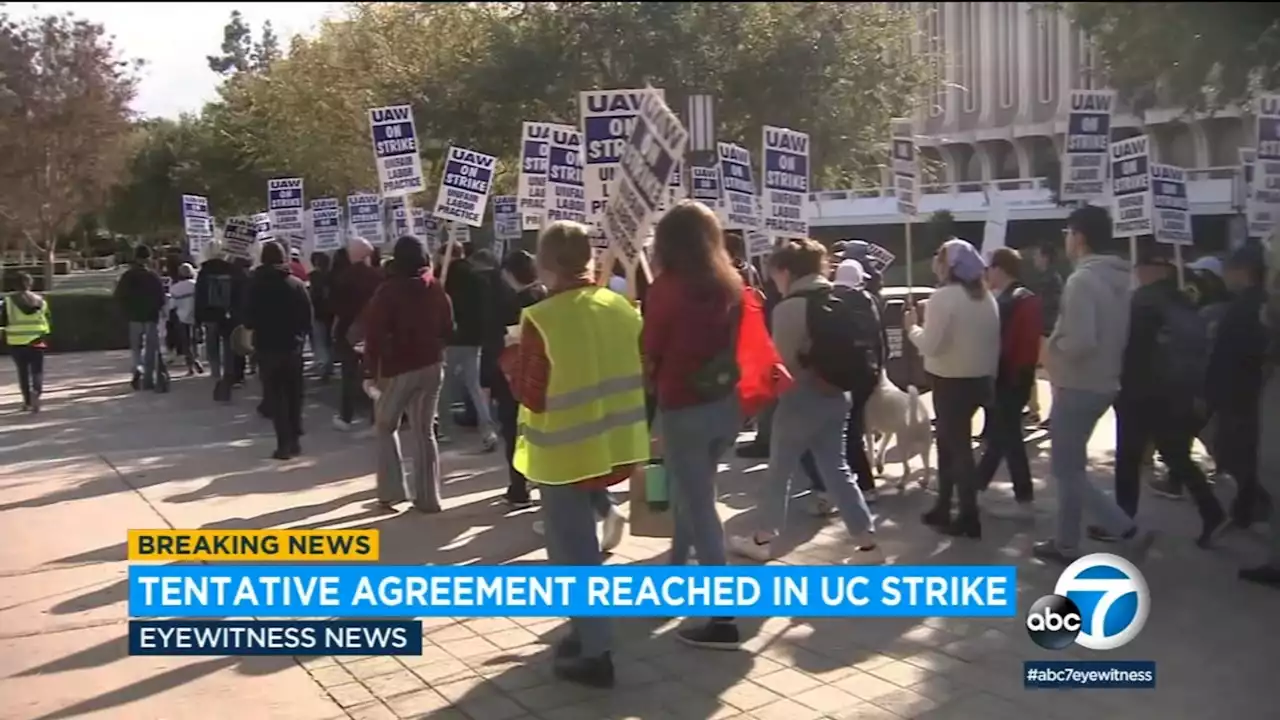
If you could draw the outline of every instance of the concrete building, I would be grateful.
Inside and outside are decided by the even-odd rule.
[[[930,56],[937,78],[915,120],[921,155],[934,174],[923,179],[921,213],[948,208],[961,220],[982,220],[986,205],[984,189],[1004,190],[1012,221],[1065,218],[1065,210],[1053,204],[1046,177],[1054,174],[1063,141],[1069,90],[1107,87],[1095,52],[1087,37],[1063,14],[1031,2],[914,2],[889,4],[916,14],[919,30],[914,51]],[[1154,159],[1190,170],[1189,194],[1196,216],[1228,216],[1237,212],[1238,149],[1254,134],[1250,118],[1233,108],[1194,117],[1175,107],[1156,107],[1136,115],[1123,101],[1113,120],[1113,141],[1145,132],[1151,137]],[[813,226],[900,224],[886,189],[820,191],[814,194]]]

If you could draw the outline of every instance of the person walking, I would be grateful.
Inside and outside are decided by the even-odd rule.
[[[922,522],[947,535],[977,539],[982,535],[977,501],[978,479],[971,444],[973,418],[979,408],[991,405],[999,362],[1001,339],[998,305],[984,283],[985,261],[969,242],[954,238],[945,242],[934,257],[933,272],[941,286],[929,297],[924,325],[920,327],[915,309],[908,306],[903,317],[904,333],[921,354],[930,380],[936,417],[935,432],[938,461],[938,495],[934,507],[923,515]],[[952,518],[951,506],[953,492],[957,497],[958,515]]]
[[[671,485],[675,526],[671,555],[672,565],[686,565],[695,550],[699,566],[727,565],[723,527],[716,506],[716,475],[720,458],[732,447],[741,424],[738,396],[737,338],[744,302],[757,302],[754,291],[745,285],[724,245],[721,225],[713,211],[697,201],[682,201],[665,214],[655,228],[653,252],[658,273],[649,290],[644,309],[643,356],[650,387],[655,387],[664,466]],[[722,617],[678,630],[677,637],[691,646],[735,650],[741,639],[734,619]]]
[[[1040,298],[1021,282],[1022,257],[1017,250],[1001,246],[992,253],[986,276],[991,289],[996,293],[1001,340],[993,403],[989,407],[988,426],[990,430],[977,470],[979,490],[985,490],[990,484],[1001,462],[1005,463],[1014,492],[1015,509],[1007,514],[997,506],[986,506],[989,513],[1017,519],[1029,519],[1034,517],[1032,476],[1023,436],[1022,412],[1035,390],[1037,368],[1039,361],[1043,310]]]
[[[1280,444],[1271,440],[1280,436],[1280,233],[1274,232],[1268,239],[1270,250],[1264,254],[1266,269],[1264,287],[1267,297],[1260,312],[1266,336],[1266,348],[1263,364],[1263,389],[1260,397],[1258,471],[1260,482],[1264,491],[1272,498],[1280,498]],[[1280,588],[1280,520],[1273,517],[1270,522],[1267,557],[1260,565],[1240,569],[1239,579],[1274,588]]]
[[[313,369],[319,376],[322,382],[326,382],[332,377],[334,365],[333,314],[331,301],[332,289],[332,279],[329,254],[322,252],[313,252],[310,258],[312,269],[308,277],[308,288],[314,315],[312,324],[311,341],[313,356]]]
[[[1201,516],[1202,530],[1196,543],[1206,549],[1230,524],[1201,469],[1191,456],[1192,444],[1204,420],[1202,413],[1208,358],[1211,351],[1206,322],[1191,299],[1179,288],[1174,265],[1165,248],[1151,243],[1141,246],[1137,262],[1138,288],[1132,293],[1128,330],[1116,403],[1115,500],[1130,518],[1137,517],[1143,461],[1153,444],[1168,468],[1171,485],[1189,491]],[[1087,528],[1090,538],[1103,542],[1116,541],[1101,525]]]
[[[1037,542],[1031,551],[1036,558],[1066,565],[1080,557],[1081,516],[1087,507],[1107,532],[1122,539],[1123,549],[1134,561],[1142,561],[1155,536],[1140,529],[1136,522],[1087,478],[1088,442],[1098,422],[1118,394],[1130,313],[1117,310],[1130,306],[1131,265],[1117,254],[1125,250],[1113,239],[1111,218],[1107,210],[1091,205],[1074,210],[1067,220],[1066,253],[1076,265],[1064,287],[1059,318],[1047,346],[1048,368],[1052,389],[1050,469],[1058,491],[1057,527],[1055,538]]]
[[[452,405],[468,397],[476,412],[477,426],[481,433],[483,449],[487,452],[495,449],[498,441],[488,401],[483,392],[481,380],[481,352],[485,339],[487,320],[493,313],[493,301],[487,283],[467,256],[464,246],[454,242],[445,285],[454,309],[455,329],[446,352],[446,372],[445,389],[442,395],[442,425],[453,424]]]
[[[43,389],[44,357],[51,328],[51,316],[48,303],[40,294],[34,292],[34,279],[30,274],[23,272],[17,274],[18,290],[5,296],[4,301],[0,306],[0,326],[3,326],[4,336],[17,371],[23,410],[35,413],[40,412]]]
[[[177,272],[179,279],[170,287],[170,297],[178,322],[179,348],[186,362],[188,376],[204,371],[198,357],[196,344],[197,338],[195,327],[195,311],[197,290],[194,267],[188,263],[181,263]]]
[[[287,460],[301,454],[303,383],[303,366],[302,351],[312,323],[312,309],[305,285],[289,271],[283,246],[272,240],[264,244],[261,253],[261,264],[254,272],[249,285],[244,327],[253,332],[254,349],[263,386],[263,406],[269,408],[276,435],[276,449],[272,457],[279,460]]]
[[[383,279],[382,268],[373,264],[375,249],[366,239],[357,237],[349,241],[346,254],[350,263],[333,274],[331,299],[334,318],[334,336],[336,352],[341,364],[339,413],[333,418],[333,426],[340,431],[350,431],[354,422],[356,405],[364,402],[362,360],[355,347],[363,340],[363,330],[358,323],[361,313]]]
[[[152,252],[146,245],[137,245],[131,267],[123,273],[116,286],[114,294],[129,325],[132,376],[130,384],[133,389],[154,390],[157,365],[160,351],[158,323],[167,302],[166,292],[161,278],[151,267]]]
[[[547,294],[546,287],[538,280],[535,256],[521,250],[510,252],[503,260],[501,271],[502,279],[509,290],[503,296],[498,319],[502,326],[505,347],[508,328],[520,326],[523,310],[544,299]],[[519,405],[505,376],[500,371],[491,381],[491,393],[495,402],[498,423],[506,446],[509,477],[505,500],[514,509],[523,509],[532,505],[527,478],[515,467],[513,462],[518,434],[518,421]]]
[[[763,563],[775,557],[775,542],[785,525],[791,480],[805,452],[812,452],[817,469],[828,494],[833,498],[853,543],[851,561],[875,562],[880,560],[871,513],[845,459],[844,430],[851,402],[846,391],[837,385],[832,370],[853,368],[855,348],[842,342],[849,338],[839,329],[854,322],[846,312],[841,312],[832,283],[827,279],[828,261],[825,247],[813,240],[785,242],[770,256],[767,267],[771,279],[784,298],[773,310],[772,334],[780,356],[796,382],[779,397],[774,414],[770,449],[768,497],[763,504],[764,526],[751,535],[730,537],[729,546],[734,553]],[[828,314],[835,321],[811,324],[809,317]]]
[[[365,364],[370,368],[379,391],[374,410],[377,442],[377,500],[386,510],[405,500],[404,445],[412,462],[408,479],[409,495],[415,509],[427,513],[441,512],[441,480],[437,442],[433,430],[443,376],[444,347],[453,328],[452,310],[446,293],[431,272],[430,261],[421,240],[405,235],[396,241],[387,278],[377,289],[363,312],[365,339]],[[407,428],[401,421],[407,415]]]
[[[549,290],[548,298],[523,310],[517,349],[504,355],[503,362],[513,393],[520,403],[520,432],[514,457],[514,467],[539,487],[549,562],[556,565],[599,566],[603,559],[595,524],[607,488],[630,478],[650,454],[640,353],[641,321],[639,312],[625,297],[594,284],[590,228],[561,220],[546,227],[539,237],[536,258],[540,274]],[[605,617],[570,617],[571,634],[556,646],[555,674],[561,679],[589,686],[610,688],[614,683],[611,622]]]
[[[206,360],[214,386],[213,396],[216,401],[229,402],[236,373],[237,356],[231,346],[231,334],[241,318],[244,291],[246,280],[242,270],[225,259],[222,245],[212,242],[205,245],[206,259],[201,265],[196,277],[194,304],[194,320],[204,326]]]
[[[1027,286],[1041,300],[1042,320],[1042,333],[1038,362],[1042,370],[1045,361],[1047,341],[1058,319],[1064,280],[1058,268],[1058,254],[1055,244],[1046,243],[1035,246],[1032,256],[1035,271]],[[1044,425],[1045,419],[1041,412],[1038,390],[1034,384],[1027,405],[1029,413],[1028,421],[1034,425]]]

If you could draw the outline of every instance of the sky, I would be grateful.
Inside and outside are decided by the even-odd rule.
[[[324,17],[340,11],[342,2],[254,2],[232,3],[210,2],[71,2],[11,3],[5,8],[14,19],[70,12],[77,16],[103,25],[125,58],[145,60],[147,64],[141,71],[139,91],[133,109],[145,116],[175,117],[184,112],[198,112],[206,102],[215,98],[220,78],[207,67],[206,55],[218,54],[223,36],[223,30],[232,10],[239,9],[257,35],[263,22],[270,19],[283,50],[288,48],[290,37],[298,33],[309,34]]]

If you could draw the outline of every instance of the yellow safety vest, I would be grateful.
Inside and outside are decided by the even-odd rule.
[[[649,457],[649,441],[639,344],[642,318],[626,298],[610,290],[593,286],[554,295],[523,310],[522,317],[532,323],[543,338],[551,368],[545,412],[536,413],[521,405],[519,412],[519,430],[513,463],[531,482],[548,485],[562,485],[606,475],[616,466],[644,461]]]
[[[49,306],[47,299],[40,309],[30,313],[24,313],[10,295],[5,295],[5,306],[7,325],[5,329],[5,336],[7,343],[11,346],[25,346],[33,343],[50,333]]]

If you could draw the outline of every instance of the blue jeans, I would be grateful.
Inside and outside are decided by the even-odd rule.
[[[596,521],[602,496],[608,498],[604,492],[586,490],[575,485],[540,485],[541,508],[545,522],[545,538],[549,564],[569,566],[599,566],[602,562],[602,554],[596,532]],[[612,650],[612,632],[611,619],[604,617],[570,617],[571,635],[581,643],[583,657],[597,657]]]
[[[463,392],[471,401],[475,408],[477,416],[477,427],[481,433],[495,432],[489,404],[485,397],[481,386],[480,369],[481,348],[472,346],[448,346],[445,352],[446,375],[440,405],[441,425],[452,423],[452,403],[461,401]]]
[[[831,394],[819,389],[809,380],[800,378],[794,386],[780,397],[774,415],[770,446],[770,486],[766,501],[762,505],[766,532],[781,532],[785,524],[787,504],[791,495],[791,479],[800,465],[802,455],[807,451],[812,453],[815,465],[828,494],[834,501],[850,535],[856,537],[872,529],[873,520],[862,492],[856,482],[845,457],[844,432],[851,401],[846,394]]]
[[[691,550],[696,550],[699,565],[716,566],[727,564],[723,528],[717,511],[715,478],[720,458],[733,446],[741,420],[736,394],[723,399],[694,406],[670,410],[660,410],[659,419],[665,468],[670,482],[675,522],[671,559],[673,565],[687,565]]]
[[[154,383],[159,349],[158,322],[141,322],[129,321],[129,333],[132,368],[132,372],[136,374],[140,373],[145,383]]]
[[[1113,402],[1114,394],[1059,387],[1054,387],[1051,411],[1052,442],[1050,452],[1051,474],[1057,484],[1058,499],[1056,544],[1060,549],[1073,550],[1079,547],[1083,512],[1087,508],[1105,530],[1118,537],[1134,528],[1134,523],[1118,504],[1089,481],[1087,469],[1087,444],[1099,420]]]

